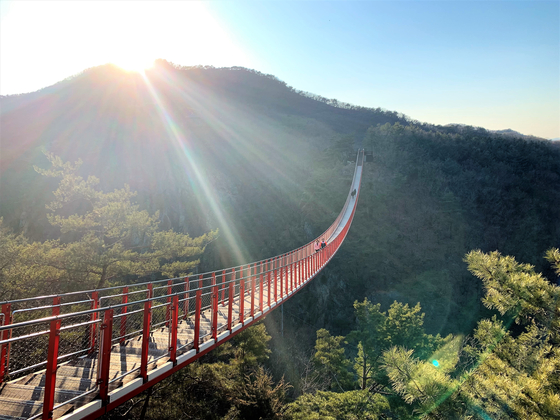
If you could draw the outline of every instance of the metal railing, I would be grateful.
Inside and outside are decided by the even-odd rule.
[[[191,350],[198,352],[202,343],[213,340],[217,346],[219,333],[232,330],[234,326],[260,317],[313,278],[334,256],[346,236],[354,215],[361,178],[356,178],[363,161],[363,152],[359,151],[351,189],[341,212],[335,221],[319,238],[327,238],[327,246],[318,252],[314,250],[314,241],[282,255],[226,269],[184,277],[58,295],[16,300],[0,304],[0,383],[44,369],[45,383],[42,413],[31,417],[52,418],[53,411],[95,392],[103,401],[107,401],[109,390],[119,386],[128,375],[141,376],[146,383],[150,369],[163,359],[176,363],[179,355]],[[91,387],[72,398],[55,405],[57,368],[68,360],[86,360],[95,368]],[[133,364],[125,370],[111,373],[111,354],[119,346],[134,349],[140,357],[139,365]],[[178,334],[179,324],[184,325],[188,333]],[[351,214],[346,214],[351,204]],[[340,222],[346,217],[343,227]],[[351,191],[358,189],[355,196]]]

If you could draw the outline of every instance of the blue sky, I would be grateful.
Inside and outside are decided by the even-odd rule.
[[[274,75],[295,88],[358,105],[383,108],[404,113],[417,120],[438,124],[463,123],[493,129],[510,129],[547,138],[560,137],[560,2],[532,1],[331,1],[289,1],[133,2],[9,2],[2,0],[0,6],[2,15],[0,46],[0,93],[11,94],[36,90],[92,66],[112,62],[135,65],[160,57],[181,65],[244,66]]]

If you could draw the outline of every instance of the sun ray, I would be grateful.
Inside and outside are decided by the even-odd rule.
[[[158,93],[146,75],[141,73],[150,94],[153,98],[156,105],[157,110],[166,130],[175,143],[176,148],[181,152],[181,156],[186,160],[185,165],[195,176],[198,185],[202,188],[206,201],[202,201],[202,197],[196,196],[201,208],[206,208],[209,204],[209,208],[216,218],[227,242],[238,261],[243,261],[245,252],[242,245],[236,240],[239,236],[235,230],[234,225],[227,220],[228,219],[222,210],[215,193],[203,175],[201,169],[193,157],[191,150],[189,150],[187,138],[183,135],[166,108]]]

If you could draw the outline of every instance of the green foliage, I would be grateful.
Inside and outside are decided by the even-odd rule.
[[[406,403],[413,406],[415,412],[421,416],[432,413],[434,418],[441,418],[448,419],[455,418],[457,402],[453,393],[457,386],[457,381],[453,380],[441,369],[428,362],[420,361],[412,356],[413,351],[398,347],[393,347],[383,354],[382,368],[384,368],[395,391]]]
[[[258,324],[239,333],[234,339],[233,351],[235,356],[235,361],[240,364],[243,368],[252,367],[256,366],[268,360],[269,355],[271,351],[268,347],[268,343],[272,337],[267,332],[264,323],[258,323]]]
[[[421,311],[420,303],[411,309],[408,304],[393,302],[387,312],[380,312],[380,304],[373,304],[366,297],[363,302],[354,302],[356,321],[356,328],[348,336],[348,340],[357,344],[357,355],[355,361],[354,368],[359,379],[359,385],[361,389],[365,389],[375,384],[374,378],[377,374],[377,379],[383,379],[378,376],[379,358],[386,349],[395,346],[401,346],[414,350],[416,355],[425,358],[431,356],[433,352],[451,338],[442,339],[439,335],[435,337],[425,333],[423,325],[424,315]]]
[[[545,257],[553,266],[557,275],[560,276],[560,250],[557,248],[552,248],[546,252]]]
[[[419,417],[434,419],[547,419],[560,418],[559,344],[556,340],[558,331],[550,317],[556,315],[559,303],[550,297],[558,296],[559,288],[547,282],[543,282],[540,274],[535,273],[532,266],[518,263],[511,257],[504,257],[496,252],[486,254],[474,250],[466,256],[470,271],[482,280],[486,289],[485,304],[505,314],[512,311],[513,318],[523,326],[523,331],[508,332],[497,317],[481,320],[472,336],[464,340],[456,337],[445,344],[426,362],[414,358],[411,351],[401,347],[390,348],[383,355],[383,366],[394,390]],[[543,289],[537,292],[537,285]]]
[[[235,337],[235,346],[224,344],[201,360],[191,364],[153,387],[151,394],[145,393],[113,411],[106,417],[132,419],[139,418],[143,405],[148,403],[145,420],[157,419],[168,420],[182,418],[213,420],[223,419],[231,420],[254,419],[273,420],[283,418],[285,399],[290,387],[282,378],[274,384],[272,375],[259,363],[266,360],[270,351],[266,345],[270,337],[262,323],[247,329]],[[237,351],[237,347],[243,348],[242,352]],[[217,349],[218,355],[213,354]]]
[[[305,394],[292,403],[288,404],[285,418],[293,420],[374,420],[387,418],[383,415],[391,409],[387,400],[384,396],[377,394],[371,394],[367,391],[360,391],[350,391],[339,393],[319,391],[315,394]]]
[[[243,381],[233,389],[232,402],[232,407],[224,418],[224,420],[233,420],[254,419],[273,420],[283,418],[284,404],[286,393],[289,387],[282,378],[276,386],[275,386],[271,375],[259,366],[254,369],[251,373],[245,376]]]
[[[46,153],[52,167],[46,170],[35,168],[43,176],[60,178],[58,187],[54,192],[55,199],[47,207],[50,211],[48,218],[51,224],[58,227],[62,235],[60,240],[47,242],[42,252],[43,264],[58,270],[61,277],[67,278],[69,283],[79,283],[81,288],[102,288],[109,282],[116,282],[132,275],[139,276],[158,274],[168,277],[185,275],[199,263],[198,257],[203,253],[205,246],[217,236],[217,230],[196,238],[171,231],[159,231],[158,213],[150,215],[131,202],[135,194],[128,186],[106,194],[97,188],[100,180],[91,176],[86,180],[77,174],[81,161],[71,164],[50,153]]]
[[[16,235],[12,233],[4,225],[0,217],[0,300],[8,300],[45,294],[58,290],[64,290],[70,281],[58,268],[50,264],[47,257],[56,251],[56,242],[50,241],[43,243],[30,243],[22,234]]]
[[[345,340],[343,336],[334,337],[325,329],[321,329],[317,331],[317,338],[315,348],[316,351],[313,358],[313,363],[323,382],[322,389],[330,389],[344,391],[351,385],[351,375],[349,371],[350,362],[345,355],[345,351],[341,344]]]
[[[483,302],[488,308],[497,310],[503,315],[507,313],[514,318],[517,323],[526,324],[534,322],[550,331],[555,342],[560,342],[560,288],[552,284],[539,273],[534,272],[534,267],[528,264],[517,263],[512,256],[503,256],[497,251],[486,254],[480,251],[471,251],[465,258],[469,269],[474,275],[482,280],[486,293]],[[551,250],[547,255],[553,256],[555,251]]]

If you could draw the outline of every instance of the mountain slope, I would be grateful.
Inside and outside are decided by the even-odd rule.
[[[467,331],[479,317],[481,288],[467,272],[462,257],[473,248],[507,252],[546,271],[541,256],[560,236],[560,194],[560,149],[550,142],[507,137],[472,127],[438,127],[410,122],[395,113],[348,106],[298,92],[273,77],[245,69],[177,68],[163,61],[143,76],[110,66],[98,67],[35,93],[1,98],[1,192],[0,215],[9,226],[38,241],[58,237],[59,232],[47,223],[45,204],[52,200],[53,183],[33,171],[33,165],[47,167],[43,148],[71,161],[83,159],[82,176],[97,175],[106,191],[127,183],[138,192],[138,205],[152,212],[159,210],[161,226],[196,235],[218,227],[222,235],[206,252],[201,269],[208,270],[265,258],[301,245],[330,224],[344,202],[352,172],[348,162],[359,145],[375,151],[375,162],[366,165],[363,189],[355,221],[346,244],[328,269],[317,281],[286,305],[287,325],[300,347],[314,338],[315,330],[323,326],[338,334],[346,334],[353,321],[352,302],[366,296],[387,306],[395,299],[424,305],[428,332]]]

